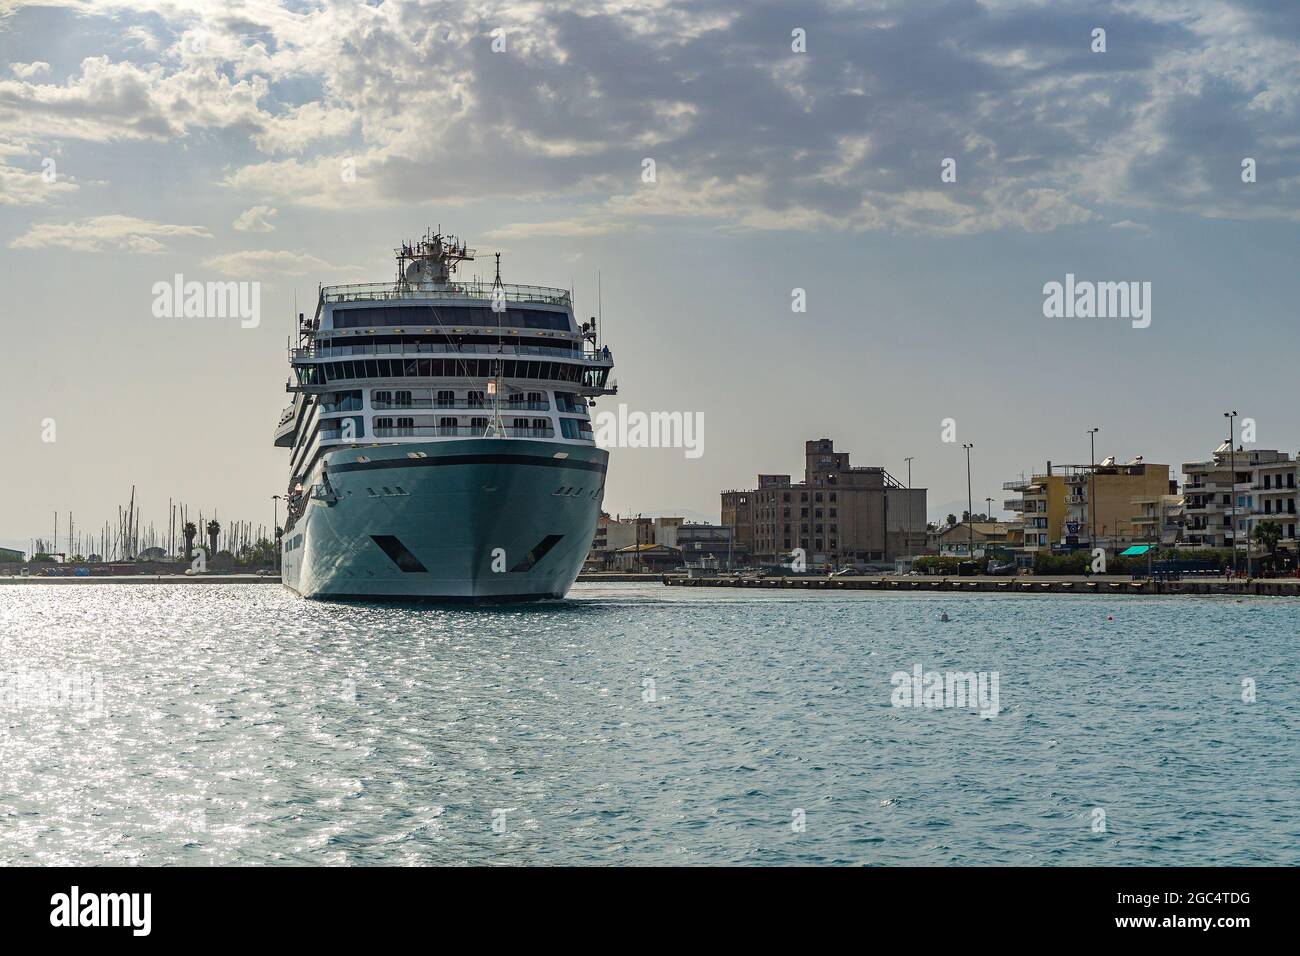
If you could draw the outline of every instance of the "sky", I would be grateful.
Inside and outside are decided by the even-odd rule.
[[[676,411],[703,416],[703,450],[613,448],[605,510],[717,520],[720,490],[753,486],[757,472],[801,474],[804,440],[829,436],[860,465],[878,465],[928,491],[932,519],[966,507],[965,442],[976,511],[1001,510],[1004,482],[1054,464],[1089,461],[1088,428],[1098,427],[1097,455],[1174,464],[1205,458],[1227,435],[1226,410],[1251,420],[1256,447],[1299,449],[1296,232],[1300,208],[1300,8],[1261,0],[1096,2],[790,2],[368,3],[175,0],[0,0],[0,382],[3,388],[0,544],[23,548],[71,511],[84,529],[112,520],[134,485],[145,523],[165,524],[169,498],[224,519],[268,524],[287,479],[287,452],[270,444],[288,376],[285,348],[295,310],[313,312],[319,284],[389,280],[394,246],[440,224],[480,251],[466,272],[490,274],[491,253],[501,251],[505,281],[573,288],[580,317],[601,313],[620,391],[596,410]],[[259,321],[156,315],[154,285],[184,280],[256,283]],[[1047,317],[1044,287],[1065,277],[1149,289],[1149,326],[1128,317]]]

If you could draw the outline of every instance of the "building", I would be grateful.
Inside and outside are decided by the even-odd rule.
[[[1046,472],[1003,484],[1005,490],[1020,492],[1020,498],[1004,501],[1004,509],[1019,513],[1015,521],[1024,531],[1020,554],[1023,563],[1031,563],[1035,552],[1100,547],[1115,550],[1148,540],[1150,533],[1148,499],[1160,499],[1177,493],[1176,485],[1170,482],[1168,465],[1148,463],[1139,457],[1120,465],[1111,457],[1096,465],[1047,465]]]
[[[733,529],[727,526],[702,523],[683,523],[674,529],[674,546],[680,549],[684,561],[688,566],[724,570],[746,566],[749,562],[749,552],[737,549],[733,541]]]
[[[1004,490],[1018,492],[1021,497],[1004,501],[1004,510],[1018,513],[1012,523],[1019,523],[1021,527],[1020,555],[1023,563],[1032,564],[1033,556],[1038,551],[1050,552],[1053,543],[1060,540],[1065,518],[1065,483],[1063,475],[1053,473],[1052,463],[1048,461],[1046,472],[1004,483]]]
[[[749,552],[758,563],[781,563],[797,548],[803,549],[808,567],[892,562],[895,558],[923,551],[925,545],[926,488],[906,488],[881,466],[851,467],[848,452],[835,452],[832,439],[824,438],[806,442],[804,480],[793,484],[789,474],[759,474],[757,489],[722,491],[722,524],[731,528],[736,546]]]
[[[585,570],[606,570],[615,563],[615,553],[624,548],[637,544],[638,526],[634,519],[624,520],[617,517],[613,517],[602,511],[599,516],[591,548],[584,566]]]
[[[680,569],[683,565],[682,552],[676,548],[659,544],[639,544],[618,550],[615,556],[617,568],[622,571],[631,572],[650,572],[657,573]]]
[[[1297,462],[1286,453],[1271,449],[1234,450],[1224,441],[1206,461],[1184,463],[1184,511],[1183,546],[1190,548],[1246,548],[1256,527],[1264,521],[1275,521],[1283,532],[1278,548],[1295,554],[1297,526]]]
[[[961,522],[946,526],[932,534],[931,541],[940,556],[966,558],[973,556],[977,558],[986,556],[991,549],[1007,550],[1012,546],[1011,536],[1012,524],[1007,522]]]
[[[25,552],[18,550],[4,548],[0,548],[0,563],[22,563],[25,559]]]
[[[1132,502],[1138,512],[1133,521],[1137,537],[1144,543],[1164,547],[1173,547],[1179,544],[1183,534],[1185,520],[1184,497],[1175,493],[1157,496],[1135,496]]]
[[[679,565],[684,560],[687,564],[719,569],[729,569],[747,562],[749,552],[737,549],[732,539],[732,528],[721,525],[688,522],[680,516],[647,517],[639,515],[625,519],[602,513],[599,518],[589,555],[583,566],[588,570],[606,570],[620,563],[617,554],[630,548],[660,545],[680,552]]]

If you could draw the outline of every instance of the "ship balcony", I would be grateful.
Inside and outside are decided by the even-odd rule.
[[[372,409],[379,410],[429,409],[470,410],[483,412],[492,407],[489,403],[483,402],[476,403],[465,400],[449,401],[425,398],[413,398],[402,402],[390,401],[372,401]],[[507,400],[500,403],[500,411],[507,412],[527,410],[531,411],[549,411],[551,406],[548,402],[512,402]],[[579,411],[575,408],[570,411]]]
[[[321,289],[321,301],[328,303],[400,300],[427,300],[450,301],[461,299],[491,301],[498,295],[498,289],[494,283],[471,281],[424,286],[401,283],[368,283],[328,286]],[[559,288],[503,283],[499,290],[505,301],[571,306],[571,296],[568,290]]]
[[[431,426],[412,426],[374,429],[374,437],[379,438],[400,438],[409,437],[432,438],[448,438],[455,437],[478,438],[486,437],[486,428],[459,426]],[[554,428],[539,428],[506,426],[502,429],[507,437],[542,439],[555,437]],[[322,437],[339,437],[338,433],[322,433]]]
[[[613,367],[613,360],[608,348],[596,353],[578,349],[558,348],[524,345],[468,344],[412,342],[399,344],[376,344],[295,348],[290,350],[290,362],[295,365],[309,365],[338,358],[386,355],[489,355],[518,356],[522,355],[580,361],[596,367]]]
[[[291,418],[286,420],[282,420],[275,429],[273,443],[274,447],[292,447],[293,443],[293,439],[297,430],[297,421]]]

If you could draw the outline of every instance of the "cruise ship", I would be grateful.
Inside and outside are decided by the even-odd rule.
[[[589,409],[598,396],[616,393],[610,350],[601,344],[597,320],[577,323],[569,290],[502,283],[497,253],[494,280],[457,280],[457,271],[475,252],[439,229],[396,249],[397,273],[393,282],[321,287],[314,317],[297,316],[297,342],[290,345],[292,403],[282,412],[273,441],[291,451],[286,520],[281,541],[282,581],[306,599],[421,600],[486,603],[563,597],[574,582],[591,545],[603,499],[609,453],[595,445]]]

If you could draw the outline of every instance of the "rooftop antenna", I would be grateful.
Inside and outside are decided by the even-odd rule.
[[[500,252],[495,252],[495,274],[493,286],[493,304],[497,319],[498,335],[498,356],[494,362],[492,378],[488,381],[488,390],[492,400],[492,416],[485,433],[485,437],[503,438],[507,435],[500,415],[499,404],[500,380],[503,369],[503,361],[501,357],[503,350],[501,330],[501,318],[504,311],[504,292],[500,272]],[[496,305],[500,302],[501,306]]]

